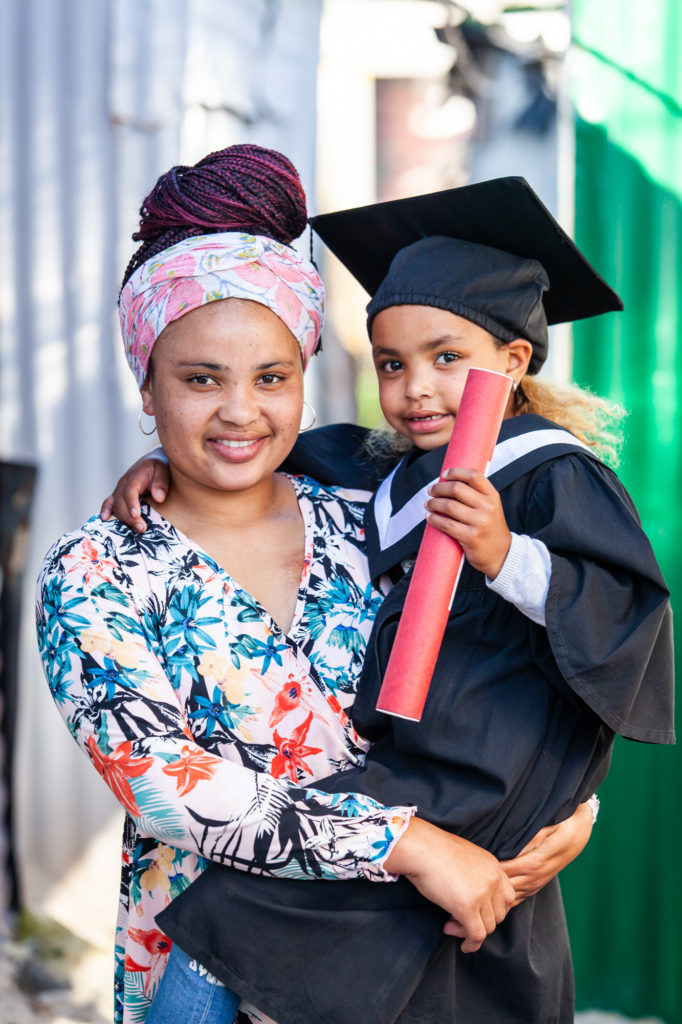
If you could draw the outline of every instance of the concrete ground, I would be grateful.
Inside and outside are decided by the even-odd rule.
[[[112,979],[114,934],[120,864],[121,817],[116,815],[109,824],[91,843],[80,860],[58,885],[46,889],[41,864],[23,862],[21,866],[22,887],[28,895],[28,902],[34,913],[24,917],[12,931],[22,937],[18,940],[11,940],[9,923],[0,921],[0,1024],[111,1024],[113,1013]],[[46,988],[49,982],[62,983],[62,988]]]
[[[32,954],[21,944],[4,942],[0,948],[0,1024],[97,1024],[111,1024],[112,1016],[110,1007],[106,1013],[102,1012],[103,994],[97,983],[91,974],[92,960],[84,957],[69,978],[70,988],[39,991],[40,979],[33,978],[30,971],[26,971],[27,960]],[[107,957],[107,974],[110,975],[110,961]],[[95,973],[100,974],[96,966]]]

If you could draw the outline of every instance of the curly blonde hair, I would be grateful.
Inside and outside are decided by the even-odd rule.
[[[548,419],[567,429],[591,448],[603,461],[612,466],[618,466],[623,439],[623,419],[627,414],[625,409],[616,402],[597,396],[587,389],[574,385],[562,387],[526,374],[515,393],[515,414],[532,413]]]

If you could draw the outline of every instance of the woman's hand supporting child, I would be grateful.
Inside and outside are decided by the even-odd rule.
[[[447,934],[463,938],[462,952],[473,952],[479,949],[484,940],[505,917],[515,898],[515,890],[495,857],[480,847],[462,838],[451,834],[419,818],[412,818],[408,827],[384,863],[385,870],[404,875],[426,898],[444,908],[451,916],[444,929]]]

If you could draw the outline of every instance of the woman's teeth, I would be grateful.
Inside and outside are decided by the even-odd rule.
[[[257,439],[253,438],[254,439],[242,440],[225,440],[217,439],[217,444],[230,448],[243,448],[254,444]]]

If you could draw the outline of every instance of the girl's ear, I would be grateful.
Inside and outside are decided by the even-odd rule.
[[[532,356],[532,346],[530,342],[525,339],[517,338],[509,343],[506,347],[507,355],[508,356],[506,373],[514,379],[518,385],[527,371],[530,360]]]

